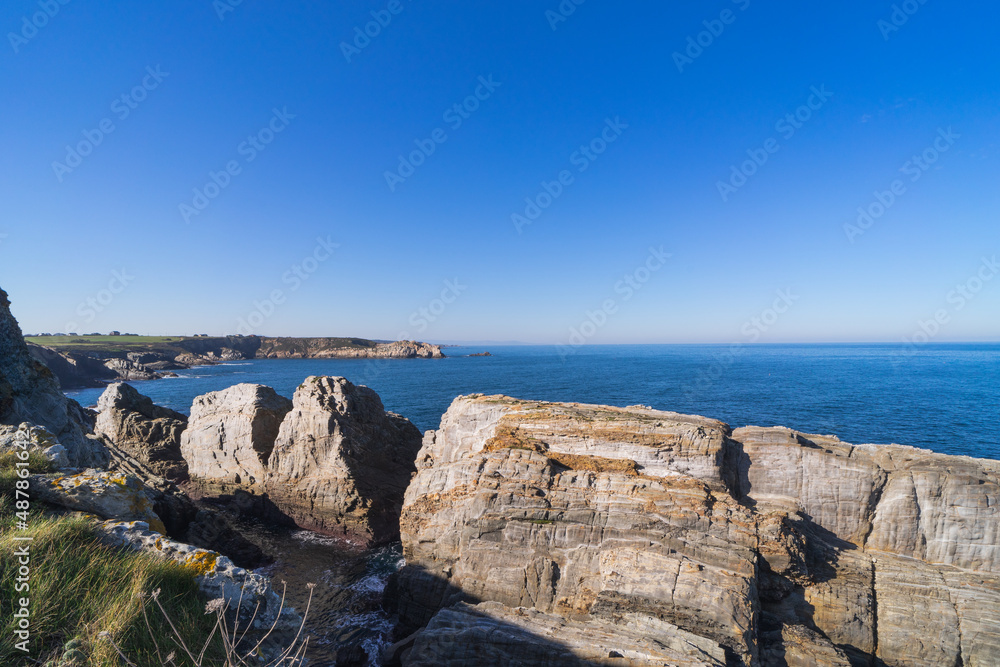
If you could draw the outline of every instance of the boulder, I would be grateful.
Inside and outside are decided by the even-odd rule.
[[[342,377],[313,377],[306,378],[294,394],[292,409],[282,421],[268,465],[268,493],[272,500],[303,527],[327,533],[343,534],[371,544],[398,540],[398,519],[406,487],[415,468],[413,462],[421,443],[421,433],[407,419],[385,410],[378,394],[367,387],[354,385]]]
[[[377,394],[367,387],[353,385],[344,378],[310,377],[295,392],[293,402],[278,396],[272,389],[259,385],[241,385],[195,398],[188,429],[183,433],[181,447],[193,483],[212,493],[225,494],[241,489],[266,496],[266,504],[275,506],[281,514],[303,527],[329,534],[343,535],[366,544],[386,543],[398,538],[398,520],[405,488],[414,470],[413,460],[422,440],[419,432],[407,419],[386,411]]]
[[[278,394],[269,387],[253,384],[239,384],[224,390],[199,396],[194,400],[187,428],[181,436],[181,452],[187,464],[190,477],[199,482],[221,488],[233,486],[263,491],[267,466],[281,422],[292,407],[292,402]]]
[[[105,436],[113,446],[127,453],[146,466],[156,475],[172,481],[181,481],[187,478],[187,466],[181,453],[181,435],[187,425],[187,417],[179,412],[154,405],[151,399],[142,395],[128,384],[115,383],[108,386],[98,401],[94,433]]]
[[[101,471],[89,469],[80,473],[66,476],[34,475],[30,477],[30,491],[33,498],[72,510],[94,514],[105,519],[144,521],[165,533],[165,528],[154,510],[149,489],[135,476],[118,472]]]
[[[400,524],[406,564],[387,591],[387,605],[399,615],[398,636],[411,635],[393,653],[400,664],[567,664],[784,665],[837,666],[879,664],[887,667],[1000,664],[1000,583],[995,558],[999,547],[998,463],[892,446],[852,446],[830,437],[751,427],[734,431],[722,422],[649,409],[546,403],[477,395],[456,398],[436,431],[428,431],[417,459],[418,472],[407,490]],[[621,627],[613,643],[602,633]]]
[[[0,425],[0,452],[15,451],[15,452],[36,450],[41,452],[52,464],[54,468],[58,470],[68,468],[70,465],[66,448],[57,442],[53,435],[44,428],[25,422],[16,427],[8,425]]]
[[[0,424],[17,426],[24,422],[43,427],[65,448],[70,464],[76,466],[102,466],[107,464],[109,455],[102,441],[86,433],[81,406],[65,397],[54,374],[42,363],[31,356],[20,329],[10,310],[10,302],[6,293],[0,289]]]

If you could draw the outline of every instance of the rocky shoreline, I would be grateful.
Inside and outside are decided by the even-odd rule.
[[[124,383],[108,386],[94,413],[65,398],[52,371],[31,356],[0,291],[0,425],[0,450],[24,439],[60,466],[59,473],[31,476],[31,495],[54,506],[94,515],[114,543],[198,566],[203,593],[231,601],[238,616],[236,592],[246,588],[268,616],[291,629],[299,615],[279,608],[267,579],[244,570],[267,559],[233,522],[236,515],[315,530],[369,547],[401,540],[405,563],[384,591],[383,604],[396,621],[394,643],[383,652],[385,665],[653,665],[733,667],[982,667],[1000,664],[1000,462],[941,454],[897,445],[855,445],[779,427],[732,427],[720,421],[647,408],[538,402],[480,394],[456,397],[437,428],[422,435],[405,417],[386,411],[375,391],[339,377],[306,377],[290,401],[264,385],[243,384],[195,398],[190,417],[159,407]],[[357,650],[344,650],[337,665],[367,664]],[[283,347],[264,354],[298,354],[298,348]]]
[[[26,346],[32,357],[50,369],[58,379],[63,390],[104,386],[113,382],[159,379],[174,376],[174,371],[223,362],[253,359],[278,359],[301,358],[389,359],[444,358],[440,346],[416,341],[399,341],[384,343],[354,338],[272,338],[252,336],[202,337],[182,338],[170,343],[125,346],[107,345],[89,345],[86,336],[75,339],[73,345],[47,346],[29,341]]]

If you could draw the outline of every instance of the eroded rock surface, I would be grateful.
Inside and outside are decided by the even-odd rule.
[[[419,431],[406,419],[385,410],[377,394],[367,387],[354,385],[343,378],[309,377],[296,391],[292,402],[277,395],[272,389],[258,385],[242,385],[196,398],[181,447],[193,481],[225,490],[240,488],[263,494],[298,525],[330,534],[342,534],[366,543],[384,543],[398,538],[398,518],[405,488],[414,469],[413,460],[422,443]]]
[[[313,377],[306,379],[295,392],[292,409],[282,421],[269,462],[268,492],[273,501],[302,526],[326,532],[342,532],[371,543],[390,541],[398,537],[398,520],[406,487],[414,470],[413,461],[421,445],[421,433],[407,419],[385,410],[377,393],[367,387],[354,385],[342,377]]]
[[[131,386],[123,383],[110,384],[98,401],[94,433],[105,436],[113,445],[147,466],[155,475],[174,481],[184,480],[187,476],[187,466],[181,454],[181,436],[187,425],[187,417],[175,411],[155,405],[148,397],[142,395]]]
[[[56,438],[65,449],[70,464],[76,466],[102,466],[107,464],[110,456],[101,440],[87,434],[83,412],[79,404],[66,398],[54,374],[42,363],[31,356],[18,325],[10,310],[10,302],[6,293],[0,288],[0,424],[17,426],[24,422],[43,427]]]
[[[1000,580],[996,571],[1000,499],[996,463],[894,446],[852,446],[830,437],[755,427],[733,431],[721,422],[648,409],[542,403],[479,395],[455,399],[438,430],[428,432],[417,460],[418,473],[408,488],[400,524],[406,564],[388,599],[398,612],[401,636],[419,630],[393,657],[404,664],[477,665],[476,659],[512,664],[845,665],[923,666],[1000,664]],[[609,626],[623,629],[611,640],[603,633]]]
[[[239,384],[224,390],[199,396],[194,400],[188,425],[181,438],[181,451],[193,479],[212,484],[237,486],[263,491],[267,466],[281,422],[292,407],[292,402],[278,394],[270,387],[254,384]]]
[[[123,473],[89,469],[74,475],[34,475],[30,477],[30,490],[33,497],[46,502],[69,509],[93,514],[106,519],[143,520],[162,532],[166,529],[154,510],[150,491],[136,476]]]

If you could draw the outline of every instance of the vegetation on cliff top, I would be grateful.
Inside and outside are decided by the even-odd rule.
[[[0,455],[0,602],[4,611],[0,629],[0,665],[116,666],[123,664],[111,643],[98,638],[105,631],[137,666],[160,665],[153,647],[153,640],[162,647],[176,646],[170,628],[158,617],[150,616],[150,627],[142,615],[148,594],[159,588],[159,600],[188,644],[201,646],[215,624],[215,618],[204,613],[205,603],[194,580],[196,572],[191,568],[106,544],[93,521],[80,516],[47,514],[39,501],[32,502],[26,528],[17,526],[14,486],[16,479],[14,456]],[[27,655],[15,647],[17,620],[13,616],[15,602],[24,597],[30,599],[30,651]],[[16,591],[20,557],[17,552],[30,544],[28,591]],[[43,456],[35,456],[29,460],[31,472],[47,472],[50,466]],[[208,649],[211,656],[223,657],[221,642],[216,642]],[[189,664],[178,650],[177,665]],[[30,542],[14,540],[18,537],[33,537]]]

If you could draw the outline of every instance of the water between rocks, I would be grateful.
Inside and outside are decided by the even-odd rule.
[[[382,594],[389,577],[404,564],[399,543],[371,550],[362,549],[343,540],[307,531],[242,522],[239,526],[241,532],[264,549],[276,561],[255,571],[272,578],[272,586],[280,595],[285,581],[286,602],[303,614],[309,595],[307,584],[316,583],[305,628],[310,634],[308,653],[310,667],[355,666],[378,665],[382,649],[391,642],[392,620],[381,608]]]

